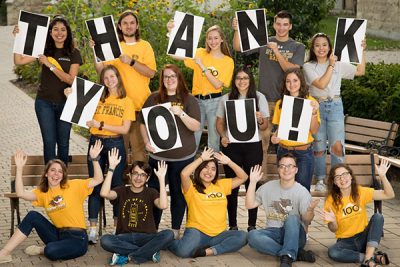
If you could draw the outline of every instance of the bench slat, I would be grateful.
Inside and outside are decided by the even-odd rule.
[[[370,139],[378,140],[385,139],[388,137],[388,130],[375,129],[373,128],[367,127],[363,125],[352,125],[346,124],[345,131],[347,133],[353,133],[357,134],[361,133],[367,136],[370,136]]]
[[[362,125],[366,127],[370,127],[373,128],[390,130],[391,128],[392,123],[391,122],[387,122],[375,120],[366,119],[357,117],[347,116],[345,122],[347,124]]]

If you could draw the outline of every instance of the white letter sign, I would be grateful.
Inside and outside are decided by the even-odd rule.
[[[257,10],[252,10],[238,11],[235,13],[238,24],[238,31],[240,42],[241,51],[243,52],[261,47],[267,45],[268,41],[268,36],[266,18],[265,14],[264,9],[255,9]]]

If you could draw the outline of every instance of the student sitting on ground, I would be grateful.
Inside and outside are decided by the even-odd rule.
[[[121,186],[110,190],[111,184],[112,172],[108,172],[100,192],[101,196],[108,199],[113,203],[119,204],[119,214],[117,224],[116,235],[104,235],[101,239],[101,247],[107,251],[114,253],[110,261],[110,265],[119,265],[124,264],[130,261],[136,264],[140,264],[150,260],[154,262],[160,262],[160,250],[166,248],[174,238],[174,233],[170,230],[165,230],[158,232],[155,226],[153,211],[153,205],[163,210],[168,207],[167,195],[165,187],[165,178],[167,170],[167,166],[164,161],[158,161],[158,169],[154,171],[159,180],[160,188],[160,194],[154,188],[148,188],[146,184],[151,174],[151,169],[148,164],[140,161],[134,161],[129,172],[130,182],[130,186]],[[121,159],[115,149],[109,155],[109,162],[114,166],[118,165]]]

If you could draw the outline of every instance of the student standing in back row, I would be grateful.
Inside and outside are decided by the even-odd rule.
[[[272,121],[271,123],[276,102],[281,98],[281,85],[285,71],[291,68],[299,68],[304,64],[305,50],[305,46],[289,37],[289,33],[292,28],[292,15],[288,12],[283,10],[274,15],[274,20],[273,27],[275,31],[275,36],[270,37],[267,46],[260,47],[259,49],[251,51],[250,53],[259,52],[259,85],[258,90],[266,96],[268,102],[270,117],[268,129],[263,133],[263,149],[264,153],[263,168],[264,174],[266,174],[266,155],[268,150],[269,142],[272,130]],[[233,47],[236,51],[240,51],[240,41],[238,31],[237,20],[235,18],[232,24],[234,30]]]
[[[224,33],[218,25],[214,25],[207,30],[206,35],[206,48],[198,48],[196,52],[195,59],[185,59],[184,64],[194,71],[193,78],[193,84],[192,93],[196,98],[199,104],[201,113],[201,121],[200,130],[195,133],[197,148],[199,145],[203,129],[206,121],[208,126],[208,147],[215,151],[219,151],[219,136],[216,129],[216,114],[219,102],[222,95],[222,90],[229,87],[231,82],[234,68],[234,63],[229,50]],[[171,20],[167,26],[170,32],[174,26]],[[183,58],[174,57],[175,59],[182,60]]]
[[[107,62],[95,62],[96,70],[99,74],[106,64],[114,65],[118,70],[121,76],[128,97],[134,101],[134,106],[136,113],[136,117],[141,110],[145,101],[151,93],[149,87],[150,79],[153,78],[156,72],[156,63],[154,53],[151,45],[140,37],[139,20],[135,13],[131,10],[126,10],[120,15],[117,27],[117,31],[122,51],[122,55],[118,59]],[[128,134],[124,136],[125,146],[125,150],[129,152],[129,147],[133,150],[132,155],[132,160],[147,161],[145,150],[145,146],[141,137],[139,123],[133,120]],[[91,46],[95,45],[92,41]]]

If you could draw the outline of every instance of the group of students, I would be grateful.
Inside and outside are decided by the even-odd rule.
[[[282,11],[275,16],[273,26],[277,35],[270,38],[267,46],[259,48],[259,86],[257,91],[253,75],[248,68],[234,68],[225,36],[219,26],[211,26],[206,33],[206,47],[197,49],[195,59],[184,59],[184,65],[193,70],[193,86],[190,94],[181,71],[175,64],[168,64],[161,69],[158,92],[150,93],[149,82],[156,72],[155,58],[151,45],[140,37],[138,16],[128,9],[118,18],[117,29],[123,53],[117,60],[94,63],[105,89],[92,120],[87,122],[91,134],[88,153],[89,180],[67,180],[67,171],[70,124],[59,119],[66,99],[71,92],[70,86],[82,63],[79,51],[74,47],[71,30],[66,20],[58,15],[50,24],[44,55],[38,57],[42,65],[41,82],[35,102],[35,108],[42,134],[46,167],[39,187],[30,193],[23,190],[22,173],[27,156],[19,150],[15,156],[17,166],[16,189],[18,196],[44,207],[54,225],[37,212],[29,212],[7,244],[0,252],[0,262],[10,262],[12,250],[28,236],[32,228],[36,229],[46,247],[30,246],[25,250],[28,255],[43,254],[50,259],[70,259],[86,254],[88,242],[97,243],[97,219],[102,196],[112,202],[116,229],[115,235],[105,235],[100,239],[103,249],[114,253],[110,264],[123,263],[129,261],[140,263],[150,260],[158,262],[160,258],[159,250],[167,248],[180,257],[210,256],[238,250],[247,243],[259,252],[281,256],[281,266],[290,266],[294,260],[316,261],[313,252],[304,250],[307,228],[314,216],[314,210],[319,201],[313,201],[309,192],[315,164],[315,174],[318,180],[317,189],[323,187],[326,176],[325,158],[328,140],[333,166],[327,180],[329,193],[323,214],[330,230],[336,233],[339,242],[328,251],[333,260],[352,262],[366,262],[367,266],[389,263],[387,255],[381,252],[375,253],[383,228],[382,215],[375,214],[368,225],[365,204],[373,200],[392,198],[394,194],[385,174],[389,166],[385,161],[377,169],[385,190],[364,189],[357,186],[351,171],[344,164],[344,120],[340,91],[341,79],[365,74],[365,56],[357,67],[347,63],[336,62],[328,35],[318,33],[312,37],[309,62],[304,63],[305,46],[288,37],[293,21],[290,13]],[[311,100],[313,110],[309,136],[306,143],[281,140],[272,131],[272,124],[279,125],[284,94]],[[149,140],[141,108],[171,102],[182,144],[180,148],[156,153]],[[260,141],[251,143],[230,143],[226,133],[225,100],[255,98],[257,121]],[[259,182],[266,170],[261,168],[270,141],[279,145],[277,150],[279,179],[260,186]],[[243,182],[246,186],[246,206],[249,210],[248,234],[238,230],[236,219],[238,188]],[[158,231],[163,209],[168,207],[165,183],[169,183],[172,230]],[[267,213],[267,229],[256,230],[257,208],[262,204]],[[123,178],[127,150],[132,150],[133,162],[129,172],[130,187],[124,187]],[[208,147],[195,159],[205,121],[208,125]],[[82,203],[89,194],[89,229],[87,235]],[[31,57],[14,54],[15,64],[26,64],[36,60]],[[233,48],[240,51],[237,21],[233,20],[234,37]],[[226,179],[218,179],[218,161],[224,165]],[[355,215],[342,214],[341,209],[353,203]],[[187,223],[182,238],[179,231],[187,208]],[[222,97],[222,90],[229,87],[233,78],[231,91]],[[360,221],[356,230],[349,222],[356,219]],[[226,231],[226,210],[229,216],[229,231]],[[361,242],[357,235],[362,235],[362,245],[354,246],[353,242]],[[171,22],[167,26],[169,32],[175,25]],[[103,183],[103,172],[107,173]]]

